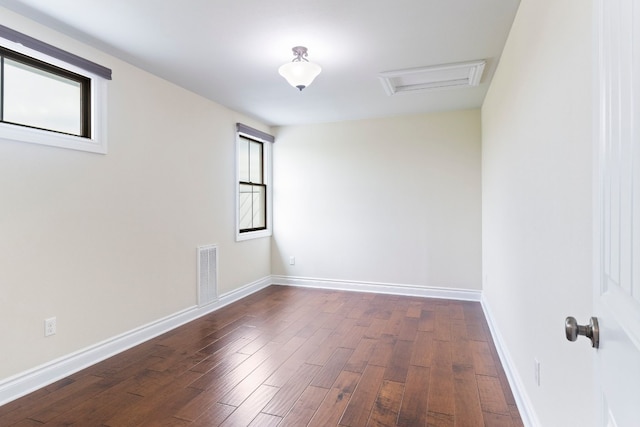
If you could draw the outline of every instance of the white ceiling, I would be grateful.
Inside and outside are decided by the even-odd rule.
[[[271,125],[279,125],[326,122],[481,107],[520,0],[71,0],[0,0],[0,5],[76,38],[212,100]],[[487,61],[481,84],[476,87],[388,96],[377,76],[382,72],[483,59]],[[297,45],[307,46],[310,60],[322,66],[323,71],[310,86],[301,92],[287,84],[277,71],[278,67],[293,58],[291,48]]]

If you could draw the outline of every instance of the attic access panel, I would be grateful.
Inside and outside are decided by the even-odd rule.
[[[481,80],[486,61],[482,60],[470,62],[438,65],[434,66],[420,68],[400,70],[380,73],[379,77],[384,88],[388,95],[393,95],[397,93],[421,92],[435,90],[478,86]]]

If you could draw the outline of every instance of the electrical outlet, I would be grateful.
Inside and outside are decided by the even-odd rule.
[[[44,324],[45,322],[45,332],[44,330],[45,337],[50,336],[56,334],[57,330],[57,322],[56,317],[52,317],[52,318],[45,319]]]
[[[291,265],[295,265],[295,258],[294,256],[290,256],[289,259],[289,264]]]
[[[539,387],[541,383],[540,380],[540,362],[536,359],[534,359],[534,378],[535,384]]]

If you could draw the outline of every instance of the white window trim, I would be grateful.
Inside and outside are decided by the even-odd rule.
[[[0,38],[0,46],[16,52],[24,54],[39,60],[89,78],[91,82],[91,137],[87,138],[20,126],[7,123],[0,123],[0,140],[5,140],[38,144],[102,154],[107,154],[107,80],[97,75],[14,42]]]
[[[244,241],[258,238],[271,237],[272,235],[272,168],[272,142],[264,140],[256,136],[237,131],[235,143],[235,223],[236,241]],[[267,190],[266,193],[267,214],[266,229],[240,233],[239,222],[239,209],[240,205],[239,194],[239,182],[240,180],[238,162],[238,148],[241,136],[253,140],[263,143],[264,181]]]

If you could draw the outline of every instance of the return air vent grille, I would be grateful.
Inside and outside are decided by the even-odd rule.
[[[397,93],[411,93],[465,87],[470,87],[479,85],[486,62],[483,60],[463,63],[446,64],[421,68],[392,71],[381,73],[379,77],[384,88],[388,95],[393,95]]]
[[[198,306],[206,305],[216,301],[218,297],[217,286],[217,267],[218,263],[217,250],[217,246],[212,245],[198,247],[198,264],[197,268],[198,272]]]

